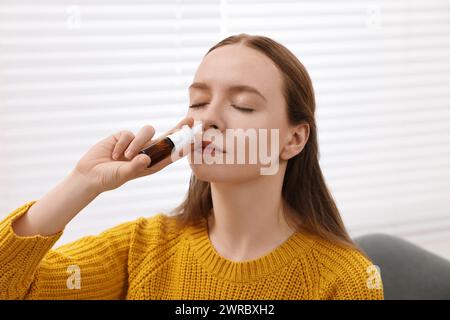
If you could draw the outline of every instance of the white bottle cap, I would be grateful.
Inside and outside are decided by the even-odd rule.
[[[192,143],[195,135],[202,130],[202,126],[201,123],[191,128],[187,125],[181,126],[183,127],[179,130],[167,136],[174,144],[174,149],[177,150],[183,147],[185,144]]]

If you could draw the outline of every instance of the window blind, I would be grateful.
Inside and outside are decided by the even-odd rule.
[[[3,216],[26,201],[38,199],[65,177],[88,148],[101,139],[122,129],[137,131],[145,124],[152,124],[159,134],[171,128],[186,113],[188,100],[187,88],[203,56],[211,46],[228,35],[244,32],[269,36],[282,43],[297,55],[310,73],[316,93],[321,164],[328,184],[352,235],[381,231],[394,233],[411,239],[450,257],[450,248],[441,244],[449,237],[450,223],[450,89],[450,3],[444,0],[418,1],[239,1],[235,0],[155,1],[81,0],[77,1],[45,0],[1,0],[0,5],[0,211]],[[121,222],[166,211],[178,204],[186,194],[190,172],[188,162],[184,159],[151,176],[131,181],[120,188],[101,195],[74,219],[59,242],[67,242],[88,234],[94,234]]]

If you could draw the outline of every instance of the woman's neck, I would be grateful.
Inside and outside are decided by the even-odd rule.
[[[284,217],[283,199],[281,195],[283,176],[274,175],[272,176],[262,176],[244,183],[211,183],[211,190],[213,206],[213,211],[208,223],[210,241],[220,255],[232,261],[242,261],[256,259],[269,253],[289,238],[295,232],[287,223]]]

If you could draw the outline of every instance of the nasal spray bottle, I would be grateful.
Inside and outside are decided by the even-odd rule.
[[[203,124],[199,123],[191,128],[187,125],[185,125],[179,130],[169,135],[163,139],[155,142],[149,146],[145,149],[139,152],[139,154],[146,154],[151,158],[151,162],[147,168],[149,168],[163,160],[169,156],[171,156],[172,152],[177,152],[181,149],[187,144],[193,143],[196,134],[202,131],[202,125]]]

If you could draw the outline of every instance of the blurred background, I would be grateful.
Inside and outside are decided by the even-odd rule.
[[[203,56],[210,47],[227,36],[243,32],[268,36],[280,42],[294,52],[310,73],[316,92],[321,166],[352,237],[379,231],[399,236],[450,259],[450,2],[445,0],[334,1],[168,0],[39,0],[0,0],[0,219],[28,201],[39,199],[67,175],[90,146],[107,136],[125,128],[136,133],[144,124],[152,124],[159,134],[173,127],[186,112],[188,105],[188,87]],[[128,182],[120,188],[100,195],[72,221],[59,241],[59,245],[86,235],[96,234],[119,223],[170,210],[182,200],[187,190],[190,172],[187,160],[183,159],[154,175]]]

